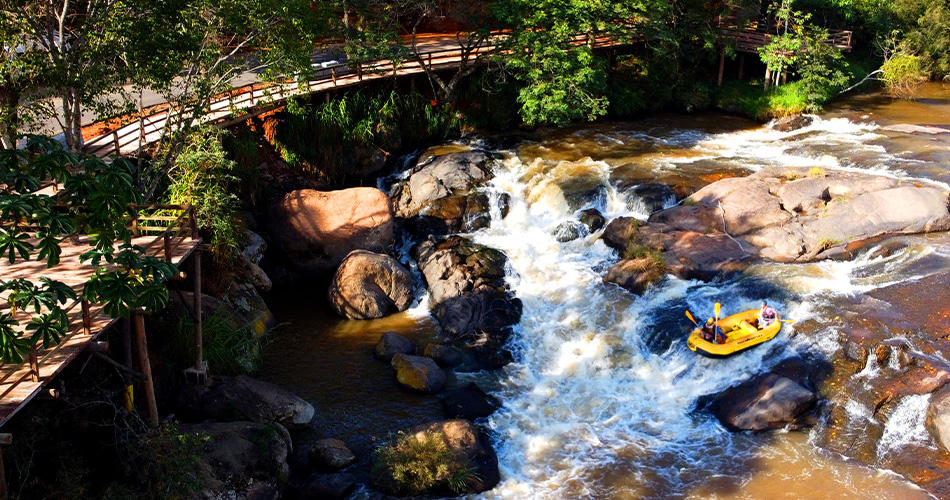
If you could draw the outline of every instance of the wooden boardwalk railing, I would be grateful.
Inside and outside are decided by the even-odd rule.
[[[308,80],[296,82],[248,85],[218,96],[208,103],[206,111],[200,118],[200,122],[228,126],[274,108],[288,98],[357,85],[365,81],[424,73],[423,63],[417,60],[402,61],[381,60],[368,63],[337,63],[319,67]],[[85,145],[87,151],[102,158],[115,154],[120,155],[133,154],[160,140],[164,136],[167,126],[181,120],[191,119],[191,108],[176,112],[165,107],[145,117],[88,140]],[[771,40],[771,35],[755,27],[741,29],[723,24],[718,27],[721,41],[734,41],[738,51],[754,53]],[[420,55],[429,69],[437,71],[457,67],[463,59],[463,49],[460,47],[428,51]],[[842,50],[851,50],[851,31],[836,31],[830,35],[828,43]],[[624,45],[606,37],[599,37],[592,42],[596,49]],[[488,45],[470,52],[469,56],[473,57],[496,50],[494,46]],[[575,43],[587,43],[579,38]]]
[[[105,314],[102,306],[80,298],[64,305],[69,322],[67,333],[60,343],[47,349],[33,346],[27,360],[18,364],[0,364],[0,427],[24,405],[41,392],[42,388],[97,339],[101,332],[117,320]],[[177,265],[194,252],[200,243],[193,207],[178,205],[150,205],[133,207],[139,212],[130,222],[134,235],[132,243],[143,248],[147,255],[158,257]],[[62,252],[60,264],[48,269],[42,261],[20,261],[10,264],[5,260],[0,261],[0,272],[4,280],[22,278],[34,280],[41,275],[61,281],[81,294],[83,285],[95,271],[95,267],[79,262],[78,255],[89,249],[88,238],[84,237],[75,242],[66,238],[61,244]],[[32,317],[29,311],[20,310],[14,316],[24,326]],[[0,310],[10,310],[4,296]],[[152,215],[148,213],[156,212],[160,215]]]

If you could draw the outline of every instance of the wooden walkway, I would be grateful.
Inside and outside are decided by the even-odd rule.
[[[89,347],[105,329],[118,320],[105,314],[101,305],[87,303],[80,299],[64,305],[70,322],[67,335],[61,343],[48,349],[38,348],[31,353],[29,360],[19,364],[0,364],[0,427],[4,424],[35,396],[72,361]],[[192,206],[150,206],[145,209],[160,209],[178,215],[154,217],[140,216],[133,221],[139,235],[133,238],[132,243],[143,247],[148,255],[160,257],[178,266],[193,253],[201,242],[197,235]],[[81,263],[78,255],[90,249],[88,237],[81,237],[75,240],[65,239],[61,244],[62,251],[60,264],[47,269],[44,261],[18,261],[11,265],[5,257],[0,262],[0,276],[4,280],[22,278],[34,281],[43,276],[63,282],[78,292],[95,271],[93,266]],[[29,321],[29,313],[20,311],[15,315],[22,325]],[[9,312],[10,305],[4,300],[0,310]]]
[[[290,97],[317,93],[359,85],[363,82],[425,73],[425,66],[432,72],[457,68],[466,57],[472,58],[495,51],[495,45],[486,45],[466,54],[461,47],[428,51],[420,54],[420,60],[399,61],[383,60],[362,64],[350,64],[343,61],[319,64],[310,80],[282,83],[258,84],[242,87],[212,99],[200,121],[221,126],[228,126],[280,106]],[[87,151],[102,158],[115,154],[120,156],[134,154],[161,140],[166,134],[169,126],[174,126],[191,114],[189,110],[177,112],[167,109],[153,109],[152,114],[88,140],[84,145]],[[720,43],[733,45],[737,51],[758,54],[758,48],[768,44],[772,37],[761,24],[740,28],[729,25],[725,18],[717,21]],[[827,42],[840,50],[851,51],[852,35],[850,31],[832,31]],[[605,48],[625,45],[607,37],[594,39],[594,48]],[[578,37],[577,43],[586,43]]]

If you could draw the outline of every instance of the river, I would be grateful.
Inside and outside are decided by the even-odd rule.
[[[745,175],[767,166],[800,166],[867,171],[945,186],[950,182],[950,134],[907,130],[895,125],[950,126],[950,89],[933,83],[918,102],[896,102],[877,96],[861,96],[840,102],[804,129],[784,134],[745,120],[718,114],[658,115],[631,122],[608,122],[538,133],[508,150],[488,190],[510,196],[510,211],[504,219],[496,209],[490,226],[470,235],[475,241],[504,251],[510,260],[509,282],[525,308],[515,339],[517,360],[499,372],[456,374],[449,383],[474,381],[503,401],[504,406],[484,423],[494,432],[502,475],[502,482],[482,499],[633,499],[637,498],[798,499],[909,499],[933,497],[890,469],[905,471],[939,455],[923,423],[928,395],[902,398],[871,445],[877,461],[871,467],[824,449],[820,432],[730,433],[696,404],[700,398],[738,383],[788,357],[805,354],[833,359],[842,348],[840,332],[863,310],[886,325],[899,324],[906,330],[948,327],[928,321],[929,306],[945,301],[940,294],[910,300],[902,286],[946,273],[950,262],[950,237],[944,234],[902,237],[892,253],[865,252],[853,261],[806,264],[761,264],[736,277],[707,283],[670,277],[639,298],[601,279],[618,256],[595,235],[560,244],[553,230],[580,209],[594,207],[608,216],[648,217],[648,205],[632,188],[655,181],[691,190],[726,176]],[[361,458],[357,466],[365,469],[370,452],[386,434],[442,416],[438,400],[399,391],[389,366],[373,359],[371,349],[383,331],[395,330],[423,343],[436,335],[424,300],[408,312],[377,321],[342,321],[313,305],[319,299],[294,291],[270,299],[277,318],[286,323],[266,352],[261,375],[315,403],[318,414],[309,436],[343,438]],[[711,303],[719,301],[727,313],[753,308],[764,298],[797,323],[784,326],[776,340],[725,361],[698,357],[686,348],[684,340],[691,327],[683,311],[702,317],[712,314]],[[845,379],[863,382],[887,375],[869,361],[867,367]],[[871,414],[851,419],[854,433],[874,423]],[[841,403],[861,415],[860,403]],[[939,347],[926,350],[944,356]]]

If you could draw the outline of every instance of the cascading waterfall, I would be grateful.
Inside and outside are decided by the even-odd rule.
[[[494,209],[492,225],[472,235],[477,242],[505,251],[511,261],[511,286],[524,303],[524,313],[515,342],[520,358],[498,376],[496,393],[506,405],[488,421],[497,434],[503,482],[484,498],[762,498],[735,485],[755,483],[756,463],[775,459],[808,461],[814,451],[800,439],[789,449],[769,438],[726,432],[710,415],[695,409],[699,397],[719,391],[764,370],[800,350],[819,349],[831,352],[840,348],[831,327],[807,340],[789,338],[788,330],[764,346],[725,360],[702,359],[687,349],[683,340],[691,327],[683,313],[688,309],[701,320],[712,313],[711,303],[721,302],[728,313],[757,307],[759,299],[770,298],[787,316],[802,320],[827,314],[827,297],[870,290],[926,271],[913,269],[928,258],[948,259],[929,248],[911,246],[888,257],[863,257],[851,262],[831,262],[803,265],[762,264],[751,269],[746,277],[706,283],[671,278],[637,298],[600,278],[618,258],[595,234],[560,244],[554,236],[554,228],[583,208],[595,207],[609,217],[624,215],[644,219],[649,215],[640,200],[617,191],[610,175],[616,165],[583,157],[577,160],[526,159],[512,152],[501,166],[489,189],[511,196],[507,218]],[[628,140],[657,143],[640,161],[646,170],[669,169],[701,159],[721,165],[739,163],[751,170],[770,165],[815,166],[816,158],[807,155],[813,143],[834,144],[860,151],[861,164],[822,153],[817,162],[824,168],[882,169],[887,159],[879,146],[863,145],[874,136],[872,126],[819,119],[797,139],[766,129],[720,134],[673,131],[666,133],[600,132],[594,141],[620,147]],[[831,461],[837,498],[869,498],[886,483],[913,490],[894,478],[882,478],[855,465]],[[921,402],[913,399],[898,409],[902,417],[886,435],[899,436],[904,426],[918,426]],[[668,156],[663,149],[690,146],[687,155]],[[597,193],[578,204],[578,193]]]

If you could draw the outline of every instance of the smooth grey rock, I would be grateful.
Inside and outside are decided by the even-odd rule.
[[[415,347],[411,341],[395,332],[390,331],[383,334],[375,347],[374,352],[377,358],[387,361],[391,361],[394,355],[399,354],[413,354],[415,351]]]

